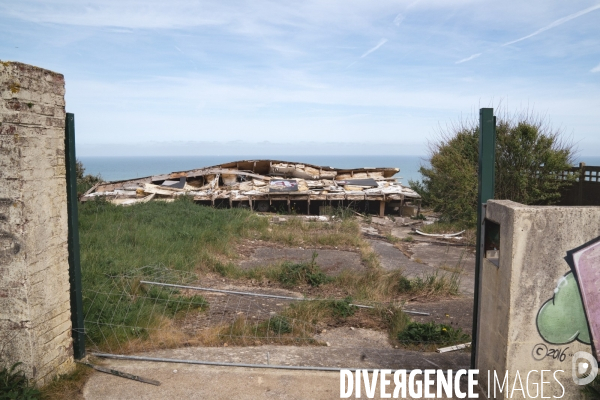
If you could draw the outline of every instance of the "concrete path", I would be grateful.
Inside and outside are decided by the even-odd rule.
[[[146,363],[112,360],[106,366],[160,381],[162,386],[155,386],[99,373],[94,374],[84,389],[84,398],[90,400],[104,400],[108,399],[125,400],[201,399],[206,400],[245,400],[268,399],[288,400],[297,399],[340,399],[340,376],[339,372],[292,371],[265,369],[220,367],[162,363]],[[374,399],[380,399],[380,392],[376,390]],[[366,398],[363,385],[362,398]],[[393,389],[387,389],[390,394]]]
[[[213,366],[131,360],[100,359],[103,366],[161,382],[161,387],[100,373],[93,373],[84,389],[84,398],[89,400],[104,399],[268,399],[330,399],[339,398],[340,372],[307,371]],[[255,347],[203,348],[189,348],[157,351],[141,354],[142,356],[179,359],[260,364],[267,365],[267,354],[270,365],[310,365],[357,368],[422,369],[456,369],[467,368],[470,357],[468,353],[426,353],[396,349],[373,348],[327,347],[261,346]]]
[[[292,399],[328,399],[339,398],[340,377],[338,372],[307,371],[195,365],[176,363],[104,359],[95,360],[104,366],[161,382],[159,387],[101,373],[94,373],[86,384],[84,391],[84,399],[164,399],[168,398],[213,399],[267,399],[271,398]],[[277,346],[273,345],[250,347],[193,347],[153,351],[137,355],[149,357],[185,360],[200,360],[212,362],[294,366],[312,366],[371,369],[457,369],[468,368],[470,357],[469,352],[437,353],[428,353],[393,348],[387,340],[385,333],[368,329],[342,327],[331,329],[316,336],[318,340],[327,342],[330,346]]]

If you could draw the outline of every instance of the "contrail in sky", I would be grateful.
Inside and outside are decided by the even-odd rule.
[[[544,27],[528,35],[523,37],[503,44],[502,46],[505,46],[519,42],[537,35],[543,32],[563,24],[571,20],[579,17],[600,8],[600,4],[591,7],[559,19]]]
[[[378,49],[387,42],[387,38],[383,38],[378,44],[364,53],[360,58],[363,58],[370,54]]]
[[[483,53],[477,53],[465,58],[460,60],[455,63],[458,64],[466,62],[474,59],[480,56]]]

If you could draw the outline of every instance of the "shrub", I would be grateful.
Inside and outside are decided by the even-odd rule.
[[[456,329],[447,325],[430,322],[426,323],[410,322],[403,331],[398,334],[398,340],[404,344],[425,344],[448,345],[452,345],[470,341],[471,340],[470,336],[462,332],[460,328]]]
[[[9,368],[4,367],[0,371],[0,400],[9,399],[21,399],[25,400],[34,399],[38,399],[40,395],[39,391],[30,385],[29,381],[22,370],[16,370],[21,363],[16,363]]]
[[[275,316],[268,321],[268,328],[272,331],[278,334],[291,333],[293,329],[292,330],[292,325],[288,318],[284,316]]]
[[[345,318],[354,315],[358,308],[350,303],[353,301],[350,297],[348,297],[342,300],[333,300],[328,304],[331,309],[332,315],[339,318]]]
[[[96,184],[103,181],[102,177],[98,173],[98,175],[85,174],[85,168],[81,161],[77,160],[76,163],[77,192],[79,196],[83,195],[86,191],[93,187]]]
[[[314,287],[318,286],[329,281],[327,276],[316,263],[315,260],[318,255],[317,252],[313,252],[312,258],[310,262],[293,263],[289,262],[283,263],[278,278],[279,281],[286,286],[293,286],[302,283],[306,283]]]
[[[546,119],[529,112],[510,116],[506,114],[498,117],[496,132],[495,189],[495,198],[511,200],[525,204],[551,204],[559,200],[562,187],[571,183],[570,179],[560,179],[558,174],[572,167],[574,149],[573,145],[563,140],[561,131],[551,128]],[[411,186],[423,197],[423,201],[441,213],[442,220],[451,221],[461,221],[470,225],[475,224],[478,183],[478,121],[473,121],[451,126],[441,134],[439,140],[430,144],[429,166],[421,166],[420,171],[424,179],[420,182],[410,181]]]

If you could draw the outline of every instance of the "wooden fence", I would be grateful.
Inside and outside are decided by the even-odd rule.
[[[576,181],[570,186],[564,189],[559,205],[593,205],[597,206],[600,205],[600,166],[586,166],[585,163],[580,163],[578,167],[574,167],[567,171],[563,172],[562,176],[573,175],[577,176]]]

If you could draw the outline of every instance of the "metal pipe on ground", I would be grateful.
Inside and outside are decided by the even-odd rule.
[[[297,370],[322,371],[338,372],[342,370],[349,370],[354,371],[359,370],[371,372],[375,369],[353,368],[321,367],[315,366],[299,366],[279,365],[261,364],[239,363],[217,362],[194,360],[177,359],[154,357],[139,356],[123,355],[116,355],[104,353],[93,353],[91,354],[97,357],[124,360],[148,361],[159,362],[176,363],[202,365],[221,366],[256,368],[267,368],[274,369]],[[407,370],[407,374],[411,372],[411,370]]]
[[[287,296],[272,295],[266,294],[247,292],[225,290],[192,286],[163,283],[159,282],[144,281],[140,281],[140,283],[145,284],[176,288],[203,291],[249,296],[251,296],[289,300],[302,301],[310,301],[321,300],[323,299],[307,298],[302,298]],[[429,316],[429,313],[407,310],[402,310],[403,312],[411,314]],[[372,309],[376,307],[366,305],[354,304],[349,304],[359,308],[367,308]]]

